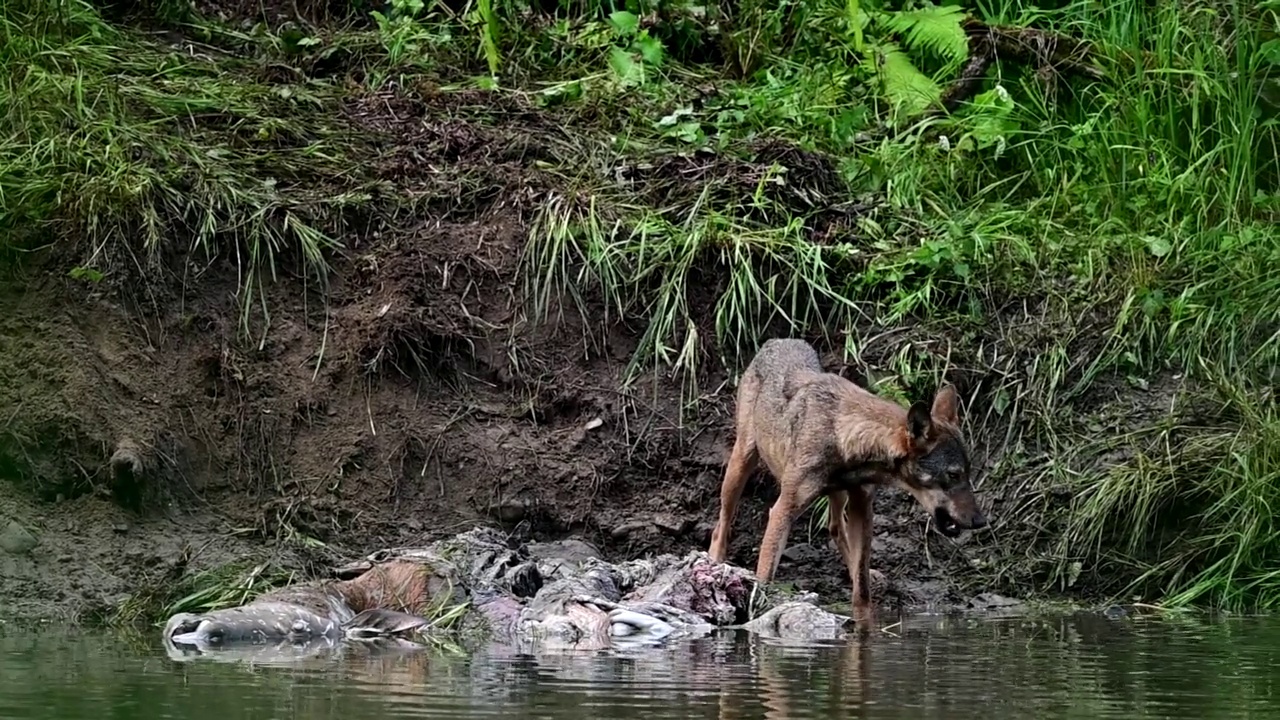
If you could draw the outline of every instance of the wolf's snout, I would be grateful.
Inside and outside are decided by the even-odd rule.
[[[989,522],[983,513],[974,505],[971,510],[962,506],[958,507],[954,504],[948,505],[944,504],[936,507],[933,516],[938,530],[944,535],[951,538],[957,537],[967,530],[978,530],[987,526]]]
[[[934,513],[934,519],[937,529],[944,535],[951,538],[957,537],[962,533],[963,529],[951,514],[944,507],[937,507]]]
[[[988,519],[980,512],[982,511],[975,510],[970,525],[970,529],[977,530],[986,527],[988,524]]]

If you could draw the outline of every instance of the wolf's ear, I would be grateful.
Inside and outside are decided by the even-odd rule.
[[[935,396],[931,412],[931,416],[942,422],[954,425],[959,425],[959,404],[958,395],[954,387],[948,383]]]
[[[922,401],[917,401],[910,406],[908,413],[907,422],[908,430],[913,441],[917,443],[922,442],[928,437],[932,428],[932,418],[929,405]]]

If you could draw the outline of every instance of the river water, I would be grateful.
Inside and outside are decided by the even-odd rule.
[[[1078,615],[1049,618],[961,619],[919,616],[847,641],[791,646],[734,631],[669,646],[608,653],[556,651],[530,656],[497,646],[466,653],[454,648],[391,652],[347,646],[288,663],[202,658],[175,660],[167,655],[154,630],[138,636],[58,630],[22,632],[0,629],[0,719],[110,720],[222,720],[408,718],[603,718],[607,720],[681,718],[1240,718],[1280,718],[1280,619],[1110,618]]]

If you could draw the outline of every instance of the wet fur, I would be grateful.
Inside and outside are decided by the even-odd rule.
[[[920,401],[907,408],[872,393],[835,374],[825,372],[813,347],[800,339],[767,340],[744,373],[738,388],[735,443],[722,482],[720,515],[713,536],[709,554],[720,563],[726,559],[733,519],[748,476],[762,463],[779,484],[779,497],[770,511],[755,573],[761,582],[771,581],[794,520],[822,494],[830,498],[829,531],[849,571],[855,616],[864,617],[870,610],[870,556],[874,496],[878,486],[894,485],[912,494],[948,536],[987,524],[971,491],[969,456],[959,429],[958,399],[952,386],[940,390],[931,406]]]

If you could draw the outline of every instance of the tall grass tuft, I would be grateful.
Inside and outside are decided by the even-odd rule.
[[[0,9],[0,61],[9,70],[0,81],[0,227],[6,244],[65,238],[79,245],[82,266],[100,272],[110,270],[156,272],[161,255],[175,247],[206,258],[231,256],[241,269],[244,308],[252,307],[263,279],[274,274],[278,262],[291,257],[324,277],[326,253],[337,246],[321,223],[365,197],[323,177],[343,178],[342,149],[329,129],[313,121],[302,126],[285,119],[322,111],[330,101],[320,90],[299,87],[289,94],[255,81],[245,65],[186,56],[107,24],[84,0],[21,0]]]
[[[1274,11],[1237,5],[1121,2],[1098,5],[1073,3],[1055,15],[1053,25],[1090,38],[1112,50],[1109,85],[1075,105],[1032,107],[1037,130],[1025,142],[1035,192],[1062,205],[1061,218],[1113,246],[1112,284],[1121,298],[1106,345],[1078,381],[1077,391],[1106,370],[1146,377],[1168,366],[1193,376],[1224,409],[1211,415],[1232,418],[1224,425],[1202,417],[1173,417],[1146,430],[1143,441],[1125,442],[1134,459],[1102,472],[1086,472],[1068,480],[1076,496],[1062,538],[1062,557],[1087,564],[1100,577],[1138,577],[1126,590],[1153,589],[1173,605],[1191,602],[1225,607],[1274,606],[1280,595],[1280,576],[1270,570],[1280,558],[1270,511],[1275,495],[1276,411],[1273,394],[1250,389],[1270,386],[1277,363],[1280,277],[1271,270],[1280,248],[1273,225],[1280,161],[1276,153],[1278,105],[1266,102],[1270,61],[1262,45],[1277,29]]]

